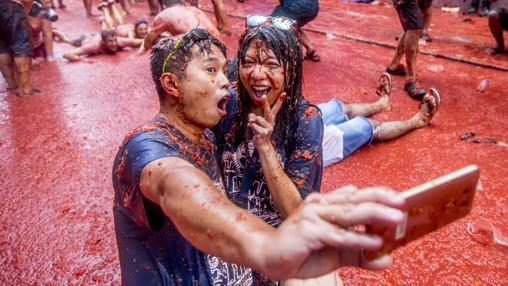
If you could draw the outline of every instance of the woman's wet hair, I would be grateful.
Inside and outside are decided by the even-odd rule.
[[[266,44],[267,48],[271,49],[275,55],[279,63],[284,68],[284,78],[286,97],[276,117],[276,124],[274,128],[274,136],[279,147],[285,148],[286,153],[289,153],[289,142],[294,132],[295,124],[298,120],[297,116],[297,112],[303,98],[302,94],[303,58],[300,38],[297,35],[295,30],[283,31],[269,24],[265,24],[249,29],[241,35],[238,53],[238,68],[245,63],[246,54],[250,44],[254,41],[260,40]],[[245,139],[248,117],[254,104],[248,92],[242,82],[238,79],[239,110],[234,119],[235,124],[234,127],[235,141],[238,142]]]
[[[144,19],[138,19],[134,24],[135,29],[137,29],[139,25],[144,24],[148,25],[148,21]]]
[[[167,60],[165,71],[175,74],[180,79],[185,78],[185,71],[189,62],[193,59],[192,47],[197,46],[199,54],[212,53],[212,45],[216,45],[226,58],[226,46],[213,36],[206,30],[197,28],[192,30],[183,36],[183,40],[178,47],[175,47],[181,37],[167,37],[160,39],[156,45],[151,49],[151,68],[152,78],[155,83],[159,98],[162,104],[165,94],[160,80],[164,63]],[[200,37],[196,39],[193,32],[199,33]],[[167,59],[168,55],[171,58]]]

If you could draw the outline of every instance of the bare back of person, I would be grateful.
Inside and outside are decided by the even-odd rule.
[[[131,37],[132,33],[134,33],[135,29],[133,24],[121,24],[116,27],[116,30],[117,36],[126,38]]]
[[[174,35],[183,34],[195,28],[202,28],[208,30],[213,36],[219,36],[220,33],[213,23],[203,11],[195,7],[179,5],[174,5],[162,11],[157,15],[152,24],[152,31],[168,32]]]

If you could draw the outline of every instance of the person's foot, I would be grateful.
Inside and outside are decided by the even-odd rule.
[[[42,91],[36,88],[32,87],[31,89],[27,90],[18,90],[17,95],[20,97],[32,95],[35,93],[39,93]]]
[[[416,83],[412,81],[408,81],[410,82],[406,82],[404,86],[404,89],[411,98],[415,100],[421,101],[427,93],[427,90],[421,88],[417,88],[416,85]]]
[[[62,9],[66,9],[67,8],[66,5],[62,4],[58,6],[60,7],[58,8]]]
[[[478,10],[476,8],[472,7],[468,8],[465,12],[464,10],[463,14],[466,15],[476,14]]]
[[[392,80],[391,76],[387,73],[386,72],[382,74],[378,80],[378,86],[376,90],[376,94],[381,97],[380,98],[377,102],[381,108],[381,110],[388,110],[391,108],[390,101],[390,96],[392,88]]]
[[[406,68],[401,63],[394,68],[387,67],[385,70],[385,72],[386,72],[393,75],[400,76],[406,76],[407,74]]]
[[[484,17],[488,16],[489,12],[489,9],[487,8],[483,8],[479,11],[479,15],[480,17]]]
[[[103,9],[108,7],[108,3],[104,1],[102,1],[98,4],[97,9],[100,11],[104,10]]]
[[[318,62],[320,61],[320,57],[314,49],[309,49],[311,50],[307,50],[305,55],[304,58],[304,59],[313,61],[314,62]]]
[[[390,95],[391,94],[392,84],[392,79],[390,75],[386,72],[382,73],[378,80],[378,85],[376,90],[376,94],[381,97],[386,95]]]
[[[487,53],[489,53],[491,55],[501,54],[507,52],[504,47],[503,47],[495,46],[497,47],[492,47],[487,49]]]
[[[441,102],[440,94],[435,88],[431,88],[427,94],[426,93],[420,103],[420,109],[418,115],[419,123],[420,127],[427,126],[431,121],[433,117],[439,109]]]
[[[421,37],[419,38],[422,40],[426,42],[432,42],[432,39],[428,33],[422,33]]]

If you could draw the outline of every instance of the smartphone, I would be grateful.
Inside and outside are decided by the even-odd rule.
[[[398,226],[392,227],[377,225],[370,225],[366,226],[366,232],[379,235],[383,238],[384,243],[381,249],[377,251],[364,251],[364,257],[370,260],[391,252],[395,249],[419,238],[441,227],[465,216],[470,212],[480,174],[479,168],[475,165],[471,165],[435,179],[401,193],[405,200],[405,205],[401,209],[404,214],[403,220]]]

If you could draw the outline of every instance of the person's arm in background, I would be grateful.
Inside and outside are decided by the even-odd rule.
[[[139,48],[138,53],[138,54],[142,54],[145,52],[150,50],[157,40],[163,33],[167,35],[167,34],[171,34],[166,30],[166,25],[160,18],[156,17],[150,26],[149,31],[145,38],[144,37],[143,42]]]
[[[84,46],[72,50],[65,53],[63,55],[64,58],[72,62],[78,61],[80,60],[82,55],[89,55],[93,54],[91,47]]]
[[[126,47],[136,48],[140,47],[141,44],[142,46],[143,40],[144,39],[128,38],[119,37],[117,38],[119,46],[123,48]]]
[[[151,49],[151,48],[162,33],[162,31],[152,30],[150,30],[150,31],[142,41],[142,43],[139,48],[138,53],[141,54]]]
[[[271,142],[271,138],[275,124],[275,119],[285,97],[285,93],[282,93],[271,109],[265,96],[263,105],[264,111],[264,117],[257,116],[253,113],[249,114],[249,121],[248,126],[253,129],[254,136],[253,141],[258,152],[267,187],[274,203],[281,216],[285,219],[299,207],[302,201],[302,197],[294,183],[287,175],[281,165],[277,157],[277,154]]]
[[[193,245],[204,252],[219,257],[228,262],[235,263],[258,270],[273,279],[302,278],[316,277],[330,272],[343,266],[357,266],[370,269],[385,269],[392,263],[389,255],[372,261],[362,260],[362,249],[379,249],[382,243],[380,237],[348,230],[346,227],[366,223],[381,223],[396,226],[402,219],[402,212],[391,207],[400,207],[404,201],[394,193],[379,188],[356,192],[350,186],[348,190],[323,194],[313,194],[307,198],[294,214],[277,229],[271,227],[260,219],[235,205],[217,189],[205,174],[183,159],[172,157],[165,157],[153,161],[144,167],[141,174],[140,186],[142,194],[148,199],[159,205],[184,237]]]

